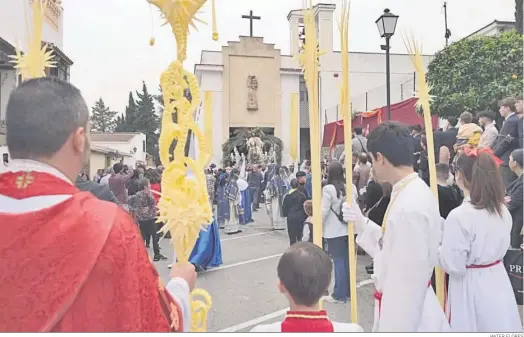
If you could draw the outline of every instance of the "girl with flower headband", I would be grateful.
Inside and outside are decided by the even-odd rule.
[[[504,203],[504,186],[498,167],[501,161],[493,155],[490,149],[485,148],[471,149],[466,147],[456,160],[455,169],[457,185],[463,190],[465,198],[462,205],[450,212],[445,222],[442,243],[438,251],[438,258],[440,266],[449,276],[448,300],[446,304],[452,330],[459,332],[478,332],[499,331],[512,332],[523,331],[514,294],[507,272],[501,262],[510,244],[510,234],[512,226],[512,218]]]

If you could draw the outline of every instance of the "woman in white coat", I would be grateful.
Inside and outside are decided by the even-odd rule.
[[[452,330],[456,332],[523,332],[516,301],[509,278],[502,262],[510,244],[510,234],[512,226],[512,218],[504,203],[504,185],[498,167],[498,159],[487,149],[468,150],[460,155],[455,164],[456,179],[465,196],[463,204],[451,212],[445,222],[442,243],[438,251],[438,259],[440,266],[449,276],[449,284],[447,310]]]

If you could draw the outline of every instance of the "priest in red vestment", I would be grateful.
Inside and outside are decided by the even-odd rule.
[[[0,238],[0,331],[7,332],[155,332],[188,331],[190,318],[189,294],[196,280],[196,272],[191,264],[174,269],[169,283],[164,287],[151,263],[137,227],[129,215],[115,204],[99,200],[88,192],[80,192],[74,184],[77,175],[85,165],[90,154],[89,139],[89,111],[78,89],[67,83],[54,78],[40,78],[24,82],[10,95],[6,113],[7,143],[12,160],[9,164],[8,171],[0,174],[0,223],[2,234]]]
[[[325,310],[320,310],[319,302],[323,294],[329,287],[333,268],[331,259],[322,249],[310,242],[298,242],[289,247],[282,256],[278,264],[277,271],[279,280],[278,287],[281,293],[285,295],[288,300],[290,308],[282,322],[256,326],[250,332],[285,332],[289,333],[298,332],[363,332],[362,328],[357,324],[333,322],[329,319]]]

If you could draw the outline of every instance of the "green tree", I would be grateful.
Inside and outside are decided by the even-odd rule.
[[[154,101],[154,96],[149,93],[145,82],[143,82],[142,93],[137,92],[136,110],[137,114],[136,122],[137,126],[136,130],[147,135],[146,146],[147,152],[151,155],[156,158],[158,154],[158,140],[159,118],[156,112]]]
[[[123,115],[117,117],[116,123],[116,127],[115,131],[120,132],[135,132],[136,130],[137,121],[138,117],[137,107],[132,91],[129,94],[128,104]]]
[[[522,59],[523,49],[523,36],[513,31],[494,37],[480,37],[465,39],[454,43],[436,54],[435,58],[429,63],[427,78],[432,87],[431,94],[435,96],[432,105],[432,112],[442,117],[457,116],[465,110],[476,111],[488,109],[496,110],[498,100],[511,95],[517,95],[523,91],[523,63]]]
[[[92,113],[90,118],[91,124],[91,130],[98,132],[112,132],[115,130],[116,124],[115,118],[118,112],[112,110],[107,106],[105,104],[102,98],[99,99],[92,108]]]
[[[136,102],[131,91],[124,115],[117,118],[117,123],[116,132],[140,132],[146,134],[146,152],[156,158],[158,158],[158,140],[159,118],[156,111],[154,101],[154,96],[149,93],[146,84],[143,82],[142,92],[136,92],[137,98]]]
[[[515,16],[516,25],[516,29],[518,33],[522,34],[524,33],[524,29],[523,24],[524,26],[523,5],[523,0],[515,0],[516,5]]]
[[[163,93],[161,86],[159,86],[159,90],[158,94],[154,96],[154,98],[158,105],[158,112],[160,117],[164,110],[164,106]]]

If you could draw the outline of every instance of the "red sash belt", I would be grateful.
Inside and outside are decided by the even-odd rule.
[[[498,260],[491,263],[482,265],[478,265],[474,264],[466,266],[467,269],[478,269],[489,268],[500,263],[501,261],[502,260]]]
[[[381,308],[382,298],[383,294],[377,290],[374,293],[374,297],[377,301],[378,299],[379,313],[379,317],[380,319]],[[428,287],[432,286],[431,285],[431,280],[429,280],[428,283]]]
[[[478,265],[474,264],[466,266],[466,269],[480,269],[489,268],[498,264],[502,261],[499,260],[497,260],[491,263],[482,265]],[[449,315],[448,322],[451,323],[451,306],[449,309]]]

